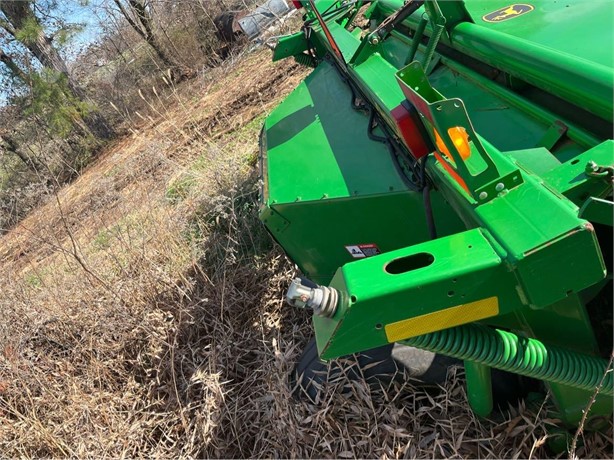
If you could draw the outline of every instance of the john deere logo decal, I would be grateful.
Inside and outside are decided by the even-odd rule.
[[[500,22],[511,19],[516,17],[530,12],[534,10],[534,6],[527,4],[513,4],[513,5],[506,7],[501,8],[485,15],[481,18],[486,22]]]

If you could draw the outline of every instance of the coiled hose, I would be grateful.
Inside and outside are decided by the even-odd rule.
[[[315,62],[315,58],[310,54],[300,53],[294,56],[293,56],[296,62],[300,65],[302,65],[308,67],[315,68],[317,64]]]
[[[492,367],[526,376],[590,391],[594,390],[604,378],[601,393],[614,396],[612,371],[603,378],[608,368],[608,362],[603,359],[547,345],[535,339],[521,337],[513,333],[474,324],[469,324],[408,339],[402,342],[408,345],[466,360],[474,361]]]

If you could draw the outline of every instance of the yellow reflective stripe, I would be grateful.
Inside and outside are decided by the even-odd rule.
[[[499,313],[498,297],[494,296],[473,302],[452,307],[439,311],[385,325],[385,330],[388,342],[393,342],[460,325],[494,316]]]

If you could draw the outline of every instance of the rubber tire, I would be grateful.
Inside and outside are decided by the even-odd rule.
[[[346,357],[343,361],[333,361],[329,372],[328,365],[319,358],[315,339],[311,339],[290,376],[290,384],[296,397],[306,397],[313,402],[317,401],[319,388],[329,380],[345,372],[350,380],[365,379],[368,383],[389,382],[394,378],[408,377],[425,386],[443,386],[446,382],[449,366],[462,366],[462,360],[399,344],[391,344]],[[539,381],[496,369],[492,369],[492,389],[495,409],[506,410],[510,404],[515,405],[530,392],[539,391],[541,385]]]
[[[348,375],[351,380],[358,380],[364,378],[368,381],[374,378],[380,380],[393,378],[397,369],[394,363],[390,358],[390,353],[392,345],[379,348],[347,357],[345,363],[338,360],[333,361],[330,366],[319,358],[315,339],[311,339],[290,376],[290,384],[296,397],[306,397],[312,402],[316,402],[319,390],[318,386],[322,385],[344,372]],[[351,365],[357,361],[357,366]],[[371,364],[375,366],[367,367]]]

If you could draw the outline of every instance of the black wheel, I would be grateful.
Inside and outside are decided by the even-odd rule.
[[[369,381],[375,378],[380,380],[393,378],[397,370],[395,364],[390,358],[392,345],[378,348],[359,354],[349,356],[344,359],[333,361],[330,366],[319,358],[315,339],[311,339],[307,345],[290,377],[290,382],[293,389],[293,394],[297,397],[306,397],[315,402],[321,386],[345,373],[352,380],[365,379]]]
[[[322,385],[344,374],[351,380],[365,379],[368,383],[387,382],[402,375],[401,371],[405,370],[405,375],[424,383],[433,385],[444,384],[448,367],[454,364],[461,364],[458,360],[411,347],[392,344],[345,357],[328,364],[319,359],[316,343],[314,338],[307,345],[295,368],[290,377],[290,381],[296,397],[305,396],[315,402],[318,392]]]
[[[290,377],[290,382],[295,397],[307,397],[313,402],[317,401],[318,392],[326,382],[331,381],[343,374],[352,380],[365,379],[368,383],[389,382],[394,378],[410,378],[420,385],[430,386],[445,385],[448,369],[452,366],[462,366],[462,360],[399,344],[392,344],[362,352],[339,360],[334,360],[330,365],[319,359],[316,343],[313,338],[307,345],[300,359]],[[496,369],[492,369],[492,385],[495,407],[500,410],[506,410],[509,404],[515,405],[530,392],[539,390],[539,381]]]

